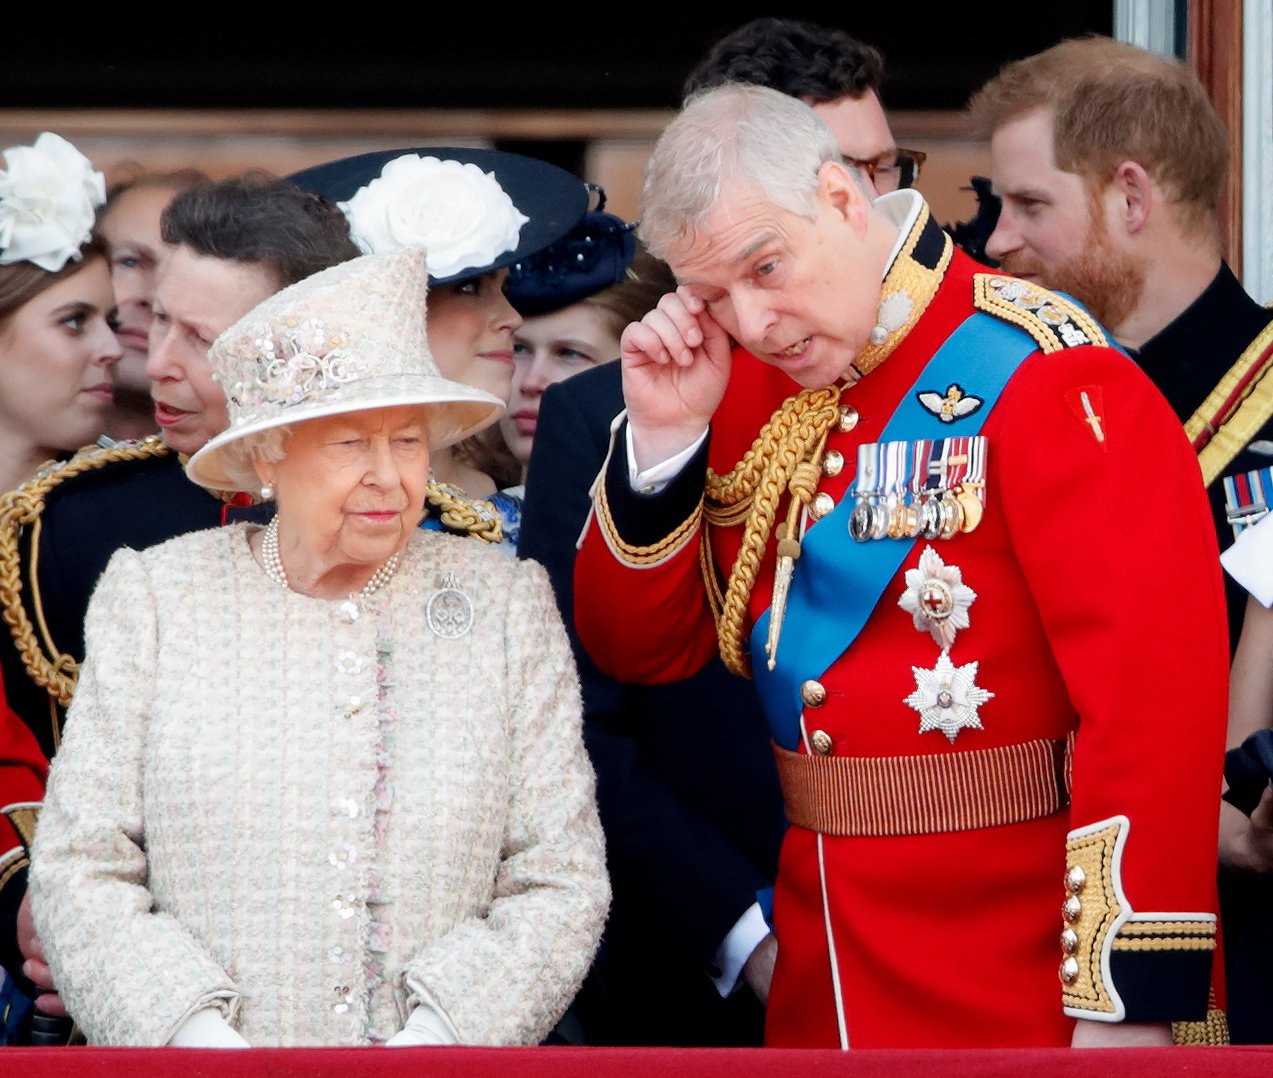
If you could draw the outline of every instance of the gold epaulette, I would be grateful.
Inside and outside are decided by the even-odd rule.
[[[1067,297],[1050,291],[1027,281],[998,274],[980,273],[974,275],[973,303],[976,308],[1017,326],[1031,335],[1043,353],[1050,354],[1066,348],[1090,344],[1108,346],[1109,342],[1102,328],[1083,307]]]
[[[46,462],[25,484],[0,497],[0,609],[29,676],[61,707],[68,706],[78,678],[78,664],[74,658],[59,651],[52,640],[45,619],[38,581],[38,524],[50,491],[74,477],[117,462],[167,456],[169,449],[156,433],[138,441],[118,442],[108,446],[92,445],[79,450],[67,460]],[[34,528],[29,547],[29,564],[23,572],[20,545],[23,530]],[[24,576],[31,595],[31,612],[39,626],[39,638],[23,601]]]

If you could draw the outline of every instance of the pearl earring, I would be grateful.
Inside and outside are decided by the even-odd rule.
[[[262,484],[259,492],[260,498],[263,502],[272,500],[275,496],[276,490],[272,483],[267,482]]]

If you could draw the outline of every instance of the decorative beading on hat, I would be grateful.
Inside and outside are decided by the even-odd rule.
[[[0,171],[0,265],[28,261],[49,272],[60,271],[69,260],[81,258],[80,249],[91,237],[97,207],[105,203],[105,179],[71,143],[52,132],[43,132],[32,146],[13,147],[3,152],[7,168]]]
[[[562,309],[623,281],[636,252],[635,226],[610,213],[598,210],[587,213],[570,233],[552,245],[511,265],[506,290],[510,303],[523,315],[532,316]]]
[[[249,436],[271,428],[348,412],[408,405],[428,405],[430,442],[434,446],[449,445],[497,419],[505,403],[488,393],[441,376],[428,349],[425,301],[428,271],[423,250],[411,247],[391,254],[362,256],[318,273],[270,297],[234,324],[213,343],[208,357],[216,379],[226,393],[230,427],[192,457],[186,468],[190,478],[202,485],[225,490],[255,490],[260,483],[241,445]]]
[[[234,423],[241,425],[272,417],[311,398],[330,397],[337,388],[366,374],[367,366],[360,357],[345,347],[343,335],[328,333],[321,319],[311,318],[294,327],[285,327],[275,336],[265,335],[252,343],[259,352],[255,370],[248,373],[251,382],[240,380],[225,388],[228,402],[235,414]]]
[[[425,248],[430,274],[436,278],[450,277],[470,268],[484,266],[517,247],[521,228],[528,221],[492,174],[474,164],[407,153],[386,163],[379,176],[358,190],[349,200],[337,203],[349,220],[353,239],[367,253],[386,253],[408,247]]]

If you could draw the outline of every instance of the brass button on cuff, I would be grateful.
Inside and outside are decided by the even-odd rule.
[[[1082,906],[1081,902],[1077,896],[1068,897],[1062,907],[1062,915],[1065,921],[1070,924],[1077,922],[1081,915],[1082,911]]]
[[[826,701],[826,690],[820,682],[810,679],[802,683],[800,691],[802,701],[807,707],[814,708],[821,707]]]
[[[1061,932],[1060,939],[1060,945],[1064,954],[1069,955],[1073,955],[1077,953],[1079,942],[1077,934],[1073,929],[1067,927]]]
[[[1076,865],[1069,868],[1066,874],[1065,881],[1066,890],[1071,894],[1077,895],[1083,891],[1086,883],[1086,875],[1084,871],[1081,867]]]
[[[1064,984],[1069,985],[1073,984],[1078,978],[1079,974],[1079,963],[1075,958],[1069,957],[1062,962],[1058,971],[1059,978]]]

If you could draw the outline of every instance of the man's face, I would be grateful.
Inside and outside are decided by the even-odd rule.
[[[847,160],[860,161],[873,160],[897,148],[886,117],[878,97],[872,90],[857,98],[845,96],[830,102],[810,103],[812,109],[835,136],[841,153]],[[879,194],[866,170],[858,169],[873,194]]]
[[[147,371],[150,378],[156,418],[167,446],[178,452],[192,454],[228,426],[225,395],[213,378],[206,354],[213,341],[243,315],[279,289],[275,273],[266,266],[207,257],[181,245],[166,257],[155,296]]]
[[[878,311],[882,266],[865,256],[868,201],[845,167],[830,162],[821,168],[816,218],[809,219],[779,208],[752,188],[727,188],[700,230],[669,254],[668,262],[680,283],[705,302],[709,313],[735,341],[762,360],[778,368],[803,387],[821,387],[839,380],[866,342]]]
[[[1062,170],[1054,164],[1052,120],[1047,109],[1036,109],[999,126],[990,139],[994,188],[1003,201],[998,223],[985,248],[988,256],[1000,260],[1003,271],[1070,294],[1084,304],[1098,321],[1117,334],[1118,328],[1139,302],[1145,279],[1145,266],[1121,245],[1107,209],[1108,189],[1094,189],[1079,174]]]

